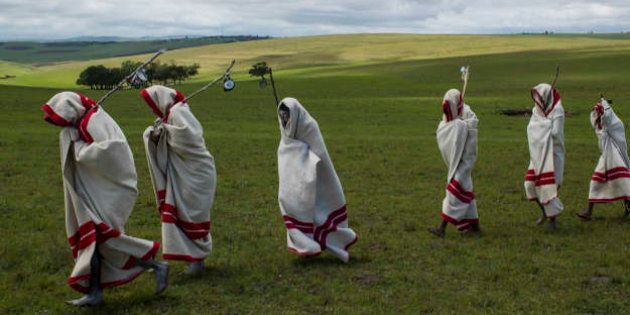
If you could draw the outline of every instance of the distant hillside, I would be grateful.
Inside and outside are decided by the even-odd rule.
[[[153,52],[161,48],[166,48],[170,50],[182,48],[194,47],[207,45],[264,39],[269,37],[247,36],[212,36],[208,37],[186,38],[152,40],[112,41],[95,40],[89,41],[77,41],[73,40],[49,42],[0,42],[0,60],[30,64],[39,64],[66,61],[75,61],[108,58],[114,57],[134,55]]]
[[[294,77],[304,77],[342,75],[346,74],[356,76],[363,69],[367,71],[376,64],[397,63],[410,61],[455,58],[463,62],[472,56],[492,55],[536,51],[550,53],[554,51],[590,51],[596,54],[606,51],[624,52],[630,56],[630,39],[591,38],[590,36],[524,35],[424,35],[402,34],[355,34],[284,38],[280,38],[258,41],[251,41],[194,47],[170,51],[160,57],[159,61],[188,65],[195,63],[200,65],[199,74],[189,82],[206,81],[222,72],[231,59],[238,60],[232,72],[234,78],[241,80],[250,78],[246,71],[256,62],[265,61],[273,67],[278,79],[290,73]],[[41,66],[36,66],[0,61],[0,85],[77,88],[76,81],[81,71],[92,65],[103,65],[107,67],[117,67],[125,60],[142,61],[148,59],[149,54],[61,63]],[[3,76],[12,76],[3,80]]]

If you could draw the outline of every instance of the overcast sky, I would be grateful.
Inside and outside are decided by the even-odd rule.
[[[226,0],[222,1],[208,0],[107,0],[103,1],[37,0],[0,0],[0,39],[55,39],[82,36],[123,36],[127,37],[181,35],[230,35],[243,34],[281,36],[291,36],[338,33],[389,32],[418,33],[507,33],[552,31],[561,32],[609,32],[630,31],[630,0],[523,0],[519,1],[491,0],[298,0]]]

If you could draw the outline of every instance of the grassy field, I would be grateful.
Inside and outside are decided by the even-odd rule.
[[[588,223],[579,222],[573,213],[584,208],[591,174],[599,155],[596,139],[588,121],[589,111],[601,92],[614,99],[617,112],[625,123],[630,115],[630,41],[572,38],[544,39],[532,37],[483,37],[463,43],[458,36],[429,36],[418,44],[424,54],[403,36],[374,35],[370,36],[301,38],[221,45],[199,51],[199,61],[219,64],[234,53],[246,60],[257,54],[275,65],[280,95],[297,97],[318,121],[346,193],[350,224],[361,236],[347,265],[326,254],[312,259],[297,258],[286,251],[285,229],[278,209],[276,150],[279,138],[274,105],[269,90],[260,91],[255,81],[241,81],[230,95],[216,89],[194,99],[190,105],[204,127],[208,147],[216,158],[219,185],[212,215],[215,250],[207,261],[208,270],[199,277],[183,276],[184,264],[172,263],[171,285],[163,297],[153,297],[153,275],[147,274],[127,286],[106,292],[106,303],[99,313],[372,313],[626,313],[630,311],[629,224],[620,221],[621,203],[596,207],[596,219]],[[0,176],[0,313],[84,313],[61,303],[78,295],[64,284],[73,264],[65,235],[57,128],[42,122],[39,106],[60,89],[0,86]],[[467,62],[472,72],[467,101],[479,117],[479,159],[473,173],[483,235],[479,238],[462,238],[450,226],[445,240],[433,238],[424,229],[437,223],[447,174],[434,140],[442,95],[448,88],[460,86],[458,68]],[[550,81],[557,63],[563,68],[558,86],[568,115],[565,129],[567,161],[561,196],[566,208],[555,234],[533,225],[540,211],[524,198],[523,179],[528,163],[526,132],[527,118],[501,116],[500,109],[532,107],[528,89],[541,81]],[[135,91],[125,91],[113,96],[105,107],[125,130],[137,162],[140,195],[126,231],[131,235],[160,240],[160,231],[140,135],[154,117]],[[195,60],[194,48],[174,52]],[[198,83],[179,86],[185,94],[198,88]],[[103,92],[83,91],[96,98]]]
[[[231,59],[236,58],[238,62],[234,70],[238,77],[247,77],[246,70],[255,62],[265,60],[278,69],[292,69],[291,74],[304,74],[303,78],[310,78],[314,75],[319,76],[330,71],[341,74],[348,68],[354,68],[367,65],[446,58],[542,51],[563,51],[570,50],[596,54],[630,50],[630,40],[613,39],[571,35],[544,36],[540,35],[475,36],[465,35],[431,35],[384,34],[380,35],[348,35],[322,36],[303,38],[287,38],[213,45],[174,50],[160,57],[163,62],[175,61],[179,64],[200,63],[199,75],[192,81],[205,81],[226,67]],[[0,61],[0,75],[15,75],[16,78],[0,80],[0,84],[43,87],[76,88],[75,82],[80,72],[90,65],[103,64],[107,66],[119,66],[123,60],[145,60],[150,55],[139,55],[95,60],[72,62],[64,62],[41,66],[11,64],[7,65]],[[354,75],[358,72],[350,70],[349,75]]]
[[[34,63],[41,64],[64,61],[87,60],[117,56],[124,56],[154,52],[161,48],[166,48],[170,50],[190,47],[203,46],[215,44],[235,42],[258,39],[254,36],[213,36],[211,37],[184,38],[149,40],[107,41],[83,41],[51,42],[0,42],[0,60],[30,64]]]

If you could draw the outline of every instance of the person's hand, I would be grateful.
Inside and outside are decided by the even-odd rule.
[[[162,121],[159,119],[157,119],[154,124],[153,129],[150,134],[150,140],[156,144],[158,143],[161,136],[163,130]]]

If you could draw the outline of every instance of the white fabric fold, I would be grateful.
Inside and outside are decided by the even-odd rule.
[[[201,261],[212,252],[212,240],[210,232],[210,212],[213,204],[216,187],[216,173],[214,159],[207,149],[204,139],[202,126],[192,113],[188,104],[180,102],[185,98],[176,90],[157,85],[145,89],[141,93],[147,103],[159,116],[154,126],[147,127],[143,136],[150,173],[162,223],[163,258],[169,260],[179,260],[191,262]]]
[[[560,214],[564,208],[558,194],[563,179],[564,159],[564,136],[563,132],[564,122],[564,111],[559,93],[548,84],[538,84],[530,91],[535,104],[527,129],[530,157],[530,161],[524,184],[527,198],[531,200],[537,200],[544,208],[546,217],[554,217]]]
[[[60,132],[61,165],[64,185],[66,232],[76,262],[67,283],[76,290],[85,293],[89,291],[90,261],[97,247],[101,258],[101,287],[108,288],[117,286],[130,282],[145,269],[136,264],[138,259],[146,260],[154,257],[159,247],[158,243],[125,235],[124,226],[132,212],[137,195],[137,178],[132,154],[123,132],[112,118],[101,107],[96,107],[93,101],[76,93],[64,92],[56,95],[41,108],[45,111],[45,119],[53,124],[65,127]]]
[[[596,203],[602,203],[611,202],[619,200],[630,200],[630,160],[628,156],[624,125],[622,121],[618,118],[613,109],[603,97],[593,108],[591,115],[591,123],[598,138],[601,155],[591,179],[589,194],[589,202]]]
[[[479,222],[475,198],[473,190],[472,171],[477,155],[477,131],[478,119],[468,105],[464,104],[459,91],[451,88],[445,95],[442,106],[443,118],[439,125],[436,133],[438,146],[443,159],[448,168],[446,194],[442,204],[442,219],[454,225],[461,231],[467,230]]]
[[[317,123],[295,98],[284,98],[278,106],[287,106],[290,113],[286,127],[280,122],[281,139],[278,149],[279,192],[278,197],[280,207],[287,230],[287,241],[289,251],[302,256],[318,255],[323,250],[327,250],[345,262],[349,261],[348,248],[357,241],[358,236],[348,225],[346,203],[342,187],[326,148]]]

